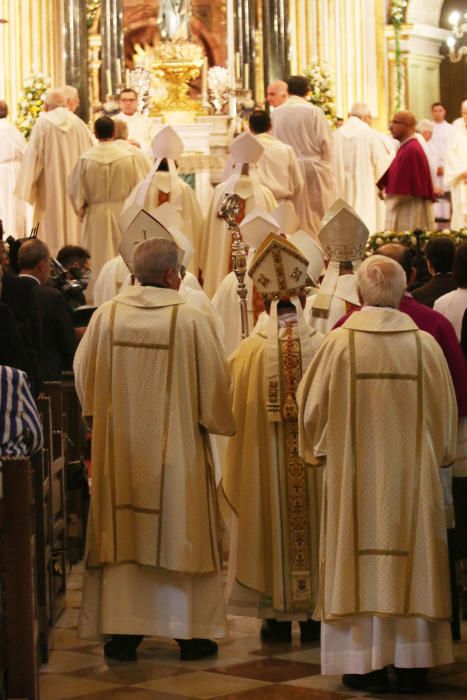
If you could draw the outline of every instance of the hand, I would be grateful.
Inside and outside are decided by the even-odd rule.
[[[385,199],[385,195],[384,190],[380,189],[378,189],[377,195],[378,193],[378,198],[382,201],[386,200]]]
[[[133,146],[139,148],[141,148],[141,144],[137,141],[133,139],[128,139],[128,143],[129,143]]]
[[[436,174],[441,177],[444,175],[444,168],[443,166],[439,166],[437,169]]]
[[[439,187],[435,187],[434,190],[434,192],[437,197],[440,197],[444,196],[444,192],[443,188]]]

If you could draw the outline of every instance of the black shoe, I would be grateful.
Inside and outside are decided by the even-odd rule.
[[[320,622],[309,619],[309,620],[299,622],[300,630],[300,639],[301,643],[315,642],[320,640],[321,624]]]
[[[361,690],[376,694],[388,692],[391,690],[387,670],[387,666],[385,668],[364,674],[344,674],[342,677],[342,681],[345,686],[353,690]]]
[[[104,657],[123,662],[136,661],[137,657],[136,651],[139,644],[142,640],[144,636],[134,635],[112,635],[104,645]]]
[[[414,694],[425,691],[428,672],[427,668],[395,668],[394,669],[396,675],[397,689],[398,693]]]
[[[180,648],[180,660],[197,660],[211,656],[217,653],[218,649],[217,643],[208,639],[196,638],[186,640],[178,639],[175,640],[178,644]]]
[[[262,625],[260,635],[262,640],[266,642],[291,642],[292,636],[292,623],[288,621],[278,621],[275,619],[266,619]]]

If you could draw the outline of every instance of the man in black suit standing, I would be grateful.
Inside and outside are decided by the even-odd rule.
[[[417,301],[432,308],[436,299],[443,295],[456,289],[456,283],[453,276],[453,267],[456,248],[454,242],[447,236],[440,235],[430,239],[426,245],[425,250],[425,254],[431,279],[421,286],[413,290],[412,295]]]
[[[30,239],[22,244],[18,254],[19,280],[29,280],[38,301],[42,323],[43,346],[42,365],[42,379],[47,380],[61,380],[62,372],[72,369],[73,358],[77,343],[70,313],[64,296],[57,290],[47,286],[50,275],[50,255],[49,250],[45,243],[37,239]]]

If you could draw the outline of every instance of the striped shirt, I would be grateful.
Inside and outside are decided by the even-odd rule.
[[[23,371],[0,364],[0,457],[15,457],[19,458],[28,456],[41,448],[43,439],[42,429],[38,412],[28,384],[27,376]]]

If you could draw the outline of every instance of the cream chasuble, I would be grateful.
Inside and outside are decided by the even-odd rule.
[[[257,163],[257,171],[260,180],[272,193],[279,205],[282,201],[289,201],[296,202],[302,194],[304,183],[303,175],[293,148],[268,133],[256,134],[257,139],[264,148],[264,152]]]
[[[467,127],[463,122],[452,130],[446,155],[445,168],[445,182],[451,191],[452,205],[452,211],[451,228],[457,230],[467,226]]]
[[[268,339],[264,328],[259,333],[244,340],[230,359],[234,391],[233,411],[238,432],[227,441],[223,479],[223,492],[230,511],[232,530],[231,554],[229,564],[228,605],[232,613],[249,616],[306,619],[312,614],[318,595],[318,551],[321,478],[319,469],[310,469],[298,456],[298,419],[273,421],[268,418],[267,404],[271,397],[267,389],[268,361]],[[302,374],[302,362],[309,361],[321,342],[322,336],[310,328],[308,342],[308,361],[303,358],[295,323],[289,329],[281,328],[279,336],[279,378],[284,385],[280,394],[285,398],[289,391],[295,392]]]
[[[331,130],[322,110],[298,96],[290,96],[286,102],[275,110],[272,115],[273,135],[293,148],[301,166],[305,184],[302,194],[294,203],[300,220],[300,227],[311,234],[316,238],[318,236],[320,221],[335,199],[335,183],[333,169],[333,139]]]
[[[74,365],[77,389],[84,415],[93,418],[93,490],[88,534],[86,566],[92,567],[129,562],[174,572],[197,574],[213,572],[219,569],[217,550],[216,505],[213,476],[208,455],[208,433],[229,435],[234,432],[227,370],[222,350],[211,321],[206,315],[191,307],[173,290],[137,286],[126,289],[112,301],[100,306],[77,350]]]
[[[379,230],[378,226],[379,200],[377,193],[376,183],[388,169],[395,155],[395,149],[388,146],[388,141],[382,139],[376,131],[370,128],[368,124],[357,117],[351,115],[341,128],[337,129],[334,135],[336,163],[336,195],[351,206],[363,220],[371,234]]]
[[[325,479],[320,548],[320,598],[316,613],[324,622],[343,621],[357,615],[418,617],[430,621],[448,621],[451,615],[446,527],[439,467],[453,463],[456,452],[457,409],[451,378],[442,351],[433,337],[418,329],[408,316],[396,310],[374,308],[352,314],[345,324],[327,337],[303,378],[299,393],[301,455],[309,462],[325,462]]]
[[[34,223],[40,222],[39,237],[46,242],[52,255],[56,255],[59,249],[66,244],[83,245],[80,223],[67,193],[68,177],[80,156],[93,146],[93,140],[90,132],[84,122],[66,108],[59,107],[51,111],[43,112],[35,124],[22,162],[15,189],[16,196],[34,205]]]
[[[93,284],[104,264],[117,255],[122,235],[118,222],[118,218],[124,203],[132,190],[145,175],[141,162],[125,148],[117,145],[112,141],[99,143],[79,159],[70,175],[69,184],[69,195],[76,213],[83,217],[83,245],[91,253],[92,275],[89,287],[89,297],[91,297]]]
[[[237,193],[244,201],[244,210],[238,223],[256,207],[270,213],[277,205],[275,198],[268,188],[261,184],[252,164],[250,165],[251,175],[240,175],[239,179],[231,186],[232,177],[225,182],[219,184],[214,190],[206,218],[206,225],[200,251],[200,265],[202,272],[204,290],[209,297],[213,297],[222,281],[228,274],[231,268],[231,237],[225,220],[218,215],[224,195],[228,193]]]
[[[189,239],[193,246],[194,253],[187,269],[198,277],[199,267],[199,254],[204,223],[204,217],[194,190],[178,176],[174,176],[169,172],[158,171],[153,175],[149,174],[131,193],[125,203],[125,209],[134,204],[138,204],[152,215],[156,216],[155,211],[159,206],[167,202],[177,209],[183,222],[182,233]]]
[[[94,285],[93,292],[93,301],[96,306],[112,299],[118,294],[129,275],[129,270],[121,256],[117,255],[107,262],[101,269]]]

